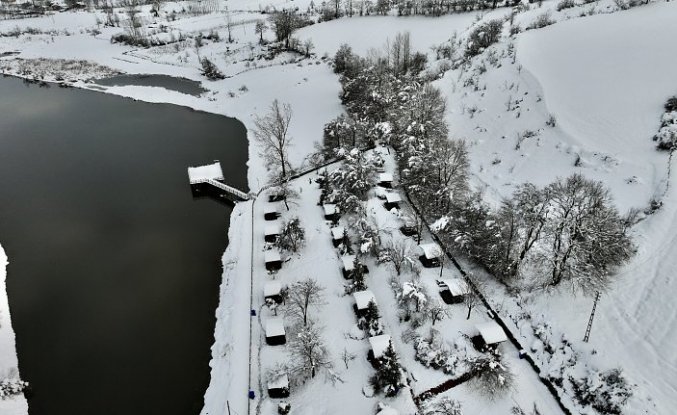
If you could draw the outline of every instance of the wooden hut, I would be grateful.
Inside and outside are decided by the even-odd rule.
[[[369,306],[370,302],[376,303],[375,297],[372,291],[368,290],[358,291],[353,293],[354,303],[354,310],[358,318],[364,315]]]
[[[282,303],[282,284],[278,281],[267,281],[264,286],[264,299],[267,301],[272,301],[279,304]]]
[[[289,383],[289,379],[287,373],[270,380],[267,385],[268,393],[270,398],[277,399],[285,398],[289,397],[290,393]]]
[[[267,320],[265,325],[265,329],[266,343],[269,345],[282,345],[286,343],[286,332],[284,326],[283,319],[279,317],[275,317]]]
[[[282,262],[281,257],[279,251],[275,250],[267,250],[264,255],[265,266],[268,271],[274,271],[279,270],[282,266]]]
[[[438,280],[437,282],[442,299],[448,304],[457,304],[463,302],[464,298],[470,293],[470,288],[467,282],[460,278],[448,279]]]
[[[392,188],[393,182],[393,175],[389,173],[379,173],[377,181],[377,185],[384,188]]]
[[[402,201],[401,197],[398,193],[394,192],[387,192],[385,196],[385,201],[384,206],[386,210],[399,209],[400,204]]]
[[[269,204],[265,206],[264,211],[264,218],[267,222],[268,221],[276,220],[280,215],[279,209],[278,209],[277,205],[273,204]]]
[[[414,236],[418,235],[418,229],[417,225],[415,221],[411,219],[405,219],[402,225],[399,229],[402,234],[406,236]]]
[[[472,337],[472,342],[475,348],[480,351],[484,351],[488,349],[496,349],[500,343],[504,342],[508,339],[504,331],[500,325],[494,321],[477,324],[475,327],[478,334]]]
[[[338,247],[343,241],[344,236],[345,232],[345,228],[341,226],[336,226],[338,227],[331,228],[332,239],[334,247]]]
[[[280,235],[282,227],[280,221],[269,223],[265,225],[264,232],[264,237],[265,241],[270,243],[274,243]]]
[[[372,365],[378,359],[382,357],[390,345],[391,341],[390,335],[382,334],[383,335],[374,336],[369,338],[370,349],[368,353],[368,360],[372,362]]]
[[[422,251],[422,255],[418,257],[423,266],[427,268],[438,267],[440,266],[444,254],[441,248],[436,243],[432,243],[418,245],[421,251]]]
[[[338,221],[340,214],[339,216],[339,211],[336,205],[334,204],[323,204],[323,210],[325,219],[334,222]]]

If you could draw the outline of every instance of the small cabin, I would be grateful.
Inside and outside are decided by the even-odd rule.
[[[374,363],[383,356],[391,343],[391,339],[390,335],[382,334],[383,335],[374,336],[369,338],[370,349],[368,353],[368,359],[374,366],[378,363]]]
[[[392,188],[393,182],[393,178],[392,174],[388,173],[379,173],[377,181],[377,185],[384,188]]]
[[[465,298],[470,292],[470,288],[468,284],[465,280],[458,278],[454,278],[452,279],[448,279],[438,280],[437,282],[440,294],[444,302],[448,304],[457,304],[463,302]]]
[[[265,266],[268,271],[274,271],[279,270],[282,266],[282,262],[281,257],[279,251],[275,250],[267,250],[264,255]]]
[[[272,221],[277,219],[280,217],[280,213],[278,208],[276,205],[272,204],[268,204],[264,209],[264,219],[267,221]]]
[[[341,257],[342,265],[342,273],[345,279],[352,279],[355,271],[356,263],[356,255],[345,255]],[[367,265],[361,264],[358,260],[357,265],[364,274],[369,272]]]
[[[439,267],[441,264],[443,257],[443,252],[439,245],[432,243],[427,244],[423,244],[419,245],[420,250],[422,251],[422,255],[419,256],[419,259],[424,267],[428,268]]]
[[[338,227],[331,228],[332,239],[334,247],[336,247],[340,246],[343,241],[345,233],[345,228],[341,226],[336,226]]]
[[[264,286],[264,299],[267,301],[272,301],[278,304],[282,303],[283,299],[282,298],[282,284],[278,281],[267,281]]]
[[[267,320],[265,325],[265,329],[266,343],[269,345],[282,345],[286,343],[286,332],[284,326],[283,319],[280,317],[274,317]]]
[[[480,351],[484,351],[488,349],[496,349],[500,343],[504,342],[508,339],[504,331],[500,325],[494,321],[488,321],[490,322],[480,323],[475,326],[477,333],[472,339],[473,346]]]
[[[368,290],[358,291],[353,293],[354,303],[354,310],[358,318],[364,315],[369,306],[370,302],[376,303],[375,297],[372,291]]]
[[[281,223],[278,221],[271,223],[265,225],[264,232],[264,238],[266,242],[273,243],[277,240],[281,233]]]
[[[324,216],[325,219],[334,222],[338,221],[339,217],[339,212],[338,207],[334,204],[323,204],[323,208]]]
[[[402,201],[401,197],[398,193],[394,192],[387,192],[385,196],[385,200],[384,207],[389,211],[395,209],[399,209],[400,204]]]
[[[268,393],[271,398],[276,399],[280,399],[289,397],[290,393],[289,383],[289,379],[287,373],[277,377],[270,380],[267,385]]]

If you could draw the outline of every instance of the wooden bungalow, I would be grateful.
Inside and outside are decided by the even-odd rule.
[[[467,282],[460,278],[454,278],[450,279],[437,280],[440,294],[444,302],[448,304],[457,304],[463,302],[465,296],[470,293],[470,288]]]
[[[284,326],[283,319],[279,317],[268,318],[265,325],[265,329],[266,343],[269,345],[282,345],[286,343],[286,332]]]
[[[387,192],[385,196],[385,200],[384,207],[389,211],[393,209],[398,209],[402,200],[401,196],[398,193],[394,192]]]
[[[377,185],[384,188],[389,188],[389,189],[393,187],[393,175],[389,173],[379,173],[377,181]]]
[[[338,221],[338,220],[340,216],[338,207],[334,204],[323,204],[323,210],[325,219],[334,222]]]
[[[391,339],[390,335],[382,334],[383,335],[374,336],[369,338],[370,349],[368,353],[368,359],[374,366],[378,366],[378,359],[382,357],[390,345],[391,343]]]
[[[475,348],[480,351],[485,351],[489,349],[496,349],[500,343],[504,342],[508,339],[504,331],[500,325],[494,321],[477,324],[475,327],[478,334],[472,337],[472,342]]]
[[[282,227],[280,222],[276,221],[268,224],[267,223],[264,229],[264,237],[265,241],[270,243],[274,243],[280,235]]]
[[[271,221],[275,220],[280,217],[280,213],[278,208],[277,205],[273,204],[268,204],[264,209],[264,219],[267,221]]]
[[[274,271],[279,270],[282,266],[282,262],[281,257],[279,251],[275,250],[267,250],[264,255],[265,266],[268,271]]]
[[[444,254],[440,246],[434,243],[429,243],[418,245],[422,252],[422,254],[419,259],[424,267],[428,268],[439,267],[443,258]]]
[[[331,228],[332,239],[334,247],[338,247],[343,241],[344,236],[345,232],[345,228],[341,226],[336,226],[338,227]]]
[[[342,265],[342,273],[345,279],[352,279],[355,271],[356,261],[356,255],[345,255],[341,257]],[[357,265],[360,269],[365,274],[369,272],[369,270],[367,266],[357,261]]]
[[[278,281],[267,281],[264,286],[264,299],[267,301],[272,301],[279,304],[282,303],[282,284]]]
[[[289,383],[289,379],[287,373],[270,380],[267,385],[268,393],[271,398],[276,399],[280,399],[289,397],[290,393]]]
[[[370,302],[376,303],[375,297],[372,291],[368,290],[363,291],[358,291],[353,293],[354,303],[355,301],[354,308],[355,313],[358,318],[362,317],[365,313],[369,306]]]
[[[416,223],[414,220],[406,219],[400,227],[399,229],[402,234],[406,236],[414,236],[418,235],[418,228]]]

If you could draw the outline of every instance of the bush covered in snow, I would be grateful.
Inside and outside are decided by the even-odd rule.
[[[657,143],[657,147],[662,150],[673,151],[677,146],[677,96],[669,98],[665,105],[665,113],[662,115],[660,128],[658,132],[653,138]]]
[[[29,383],[21,380],[14,380],[6,379],[1,381],[0,382],[0,399],[4,399],[21,393],[28,387]]]
[[[514,382],[514,376],[506,363],[501,360],[499,354],[494,353],[487,355],[483,355],[469,359],[468,364],[470,369],[470,373],[474,375],[471,381],[476,388],[484,395],[492,399],[506,393],[512,386]]]
[[[210,80],[217,80],[224,79],[225,77],[216,66],[215,64],[205,57],[201,59],[202,74]]]
[[[429,336],[417,338],[414,342],[415,356],[416,360],[425,366],[442,371],[447,374],[454,376],[458,374],[460,363],[458,356],[454,355],[446,344],[444,344],[443,339],[439,331],[431,329]]]
[[[291,252],[296,252],[305,244],[305,230],[300,224],[300,220],[297,218],[293,218],[283,224],[280,234],[276,241],[276,245],[282,249]]]
[[[478,55],[488,47],[499,41],[503,25],[503,20],[495,19],[479,25],[470,32],[467,42],[465,53],[466,57],[472,57]]]
[[[461,405],[461,403],[446,396],[444,396],[439,399],[435,401],[429,403],[424,406],[423,411],[423,415],[463,415]]]
[[[612,415],[621,414],[623,406],[632,395],[632,391],[633,385],[628,384],[620,369],[612,369],[605,372],[599,372],[595,370],[590,370],[586,377],[579,379],[570,379],[573,385],[576,398],[578,402],[585,406],[590,405],[601,414],[607,414]]]

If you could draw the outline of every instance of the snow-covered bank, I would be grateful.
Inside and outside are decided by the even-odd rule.
[[[5,380],[19,380],[18,362],[15,345],[15,336],[12,326],[5,281],[6,279],[6,268],[8,261],[7,257],[1,245],[0,246],[0,381]],[[28,411],[28,404],[23,394],[19,394],[6,399],[0,399],[0,414],[5,415],[25,415]]]

